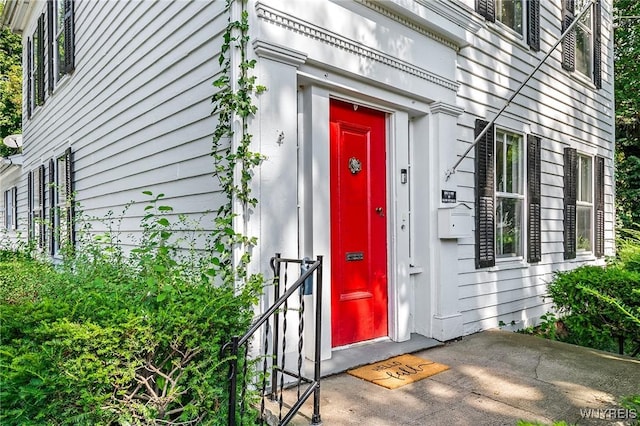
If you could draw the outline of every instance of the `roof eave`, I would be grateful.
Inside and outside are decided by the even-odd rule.
[[[3,11],[2,16],[0,16],[0,24],[7,27],[12,31],[20,35],[25,29],[27,22],[28,13],[35,0],[6,0]]]

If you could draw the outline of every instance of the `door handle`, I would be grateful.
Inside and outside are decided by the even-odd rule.
[[[384,215],[383,208],[381,207],[377,207],[376,209],[375,207],[375,212],[382,217],[384,217]]]

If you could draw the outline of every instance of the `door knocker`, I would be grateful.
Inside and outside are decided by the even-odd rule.
[[[351,157],[348,162],[348,165],[351,172],[354,175],[361,171],[362,167],[360,160],[354,157]]]

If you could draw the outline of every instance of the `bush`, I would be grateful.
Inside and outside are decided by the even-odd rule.
[[[617,242],[617,251],[615,264],[630,271],[640,272],[640,231],[627,229],[625,230],[620,230],[620,234],[624,234],[625,238],[619,238]]]
[[[562,340],[571,343],[614,352],[618,352],[618,345],[621,339],[628,351],[633,351],[638,344],[640,331],[640,272],[624,269],[621,263],[604,268],[593,266],[583,266],[571,271],[555,273],[554,280],[548,285],[548,294],[561,314],[565,314],[562,320],[568,331],[567,335]]]
[[[0,413],[0,423],[4,425],[79,424],[225,424],[227,369],[219,349],[234,335],[243,334],[250,323],[262,283],[259,277],[252,279],[242,288],[226,284],[214,286],[213,269],[206,269],[207,262],[177,255],[170,223],[163,214],[170,211],[169,207],[160,206],[145,217],[143,244],[132,256],[124,256],[120,248],[105,242],[118,239],[91,236],[62,267],[55,268],[48,264],[30,259],[0,258],[0,372],[2,409]]]

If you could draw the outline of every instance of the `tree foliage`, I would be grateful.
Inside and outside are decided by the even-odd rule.
[[[21,38],[19,35],[12,33],[10,29],[4,27],[0,27],[0,139],[11,134],[21,133],[21,113],[22,91],[22,70],[21,63],[22,49]],[[14,153],[14,150],[0,143],[0,156],[6,156]],[[0,1],[0,15],[1,17],[4,4]]]
[[[640,211],[635,204],[640,197],[640,66],[639,61],[640,53],[640,3],[636,0],[615,0],[614,4],[616,11],[616,24],[614,38],[615,105],[616,113],[616,192],[618,225],[623,227],[640,229]]]

